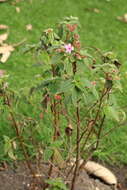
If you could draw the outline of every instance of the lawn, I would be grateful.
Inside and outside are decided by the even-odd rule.
[[[11,44],[15,44],[25,39],[26,39],[25,43],[17,47],[10,57],[6,63],[0,65],[0,69],[6,70],[9,75],[9,84],[13,89],[18,90],[24,89],[35,84],[39,80],[37,76],[41,73],[41,68],[38,62],[36,55],[30,53],[24,54],[24,50],[27,44],[33,44],[38,42],[40,37],[43,30],[47,28],[54,28],[56,23],[61,19],[66,16],[70,16],[70,15],[78,17],[81,24],[80,35],[81,33],[81,40],[85,47],[92,46],[99,48],[104,51],[113,51],[118,57],[122,65],[121,70],[122,75],[124,80],[123,81],[124,89],[119,98],[121,106],[126,106],[126,95],[127,89],[126,84],[127,74],[126,76],[127,62],[127,45],[126,41],[127,31],[127,23],[121,22],[116,18],[125,14],[127,10],[127,5],[126,0],[78,0],[80,1],[74,0],[22,0],[18,1],[14,0],[7,0],[9,1],[0,4],[0,24],[5,24],[9,26],[9,37],[7,42]],[[127,152],[127,146],[125,146],[127,141],[127,124],[126,124],[109,135],[109,140],[103,141],[103,147],[102,151],[96,154],[102,159],[108,159],[114,161],[120,161],[127,164],[127,157],[125,156]],[[0,126],[1,136],[6,134],[5,124],[1,122]],[[29,24],[33,25],[32,26],[32,30],[26,30],[26,26]],[[20,7],[20,13],[16,12],[16,7]],[[114,124],[110,123],[108,124],[111,126]]]

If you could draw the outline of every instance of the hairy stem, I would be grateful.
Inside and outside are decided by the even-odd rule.
[[[76,110],[77,122],[77,131],[76,144],[77,148],[76,149],[76,164],[74,172],[74,175],[72,181],[71,190],[74,190],[75,186],[75,184],[78,172],[79,165],[80,151],[80,145],[79,141],[80,133],[80,120],[79,111],[79,107],[78,105]]]
[[[99,141],[102,129],[105,118],[105,114],[102,118],[99,128],[98,136],[97,137],[97,141],[95,149],[97,149],[99,145]]]
[[[101,109],[103,102],[103,98],[107,95],[109,91],[106,89],[105,90],[105,86],[102,92],[102,95],[101,95],[99,103],[97,112],[95,116],[95,118],[92,122],[91,127],[90,125],[90,129],[84,143],[83,144],[82,148],[81,149],[82,152],[87,142],[94,130],[94,127],[98,119],[100,111],[101,111]],[[83,132],[81,135],[82,138],[80,138],[80,142],[83,137],[85,133]]]
[[[23,138],[21,136],[18,128],[18,124],[17,123],[13,112],[11,111],[9,112],[13,123],[13,126],[16,132],[16,135],[19,141],[20,145],[21,148],[26,162],[27,166],[28,167],[30,171],[33,176],[34,177],[35,177],[35,173],[29,161],[29,157],[27,153],[26,149],[23,142]],[[9,98],[7,94],[4,94],[5,99],[6,97],[7,104],[11,109],[11,104]]]

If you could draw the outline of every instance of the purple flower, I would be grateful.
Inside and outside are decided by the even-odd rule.
[[[74,50],[74,48],[71,44],[67,44],[63,47],[66,49],[66,53],[70,53],[69,54]]]

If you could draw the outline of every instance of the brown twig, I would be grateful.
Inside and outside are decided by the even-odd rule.
[[[99,141],[102,129],[105,118],[105,113],[102,119],[99,127],[99,131],[97,137],[97,141],[96,145],[95,150],[97,149],[99,145]]]
[[[124,125],[127,124],[127,122],[125,122],[116,127],[111,128],[111,129],[102,136],[101,137],[98,141],[100,142],[101,141],[109,134],[117,128],[119,128]],[[95,144],[96,144],[97,141],[95,141],[91,143],[90,146],[85,149],[83,153],[89,148],[93,146]]]
[[[82,149],[81,147],[81,152],[83,152],[83,150],[88,140],[93,132],[94,128],[94,126],[96,123],[98,119],[98,118],[101,108],[103,102],[103,98],[106,96],[109,91],[109,90],[104,87],[103,92],[102,90],[102,95],[101,95],[99,103],[97,112],[95,116],[95,118],[92,123],[91,128],[91,129],[88,134],[86,138],[84,143],[83,144]],[[81,134],[82,138],[83,138],[84,135]]]
[[[77,148],[76,146],[76,164],[74,172],[74,175],[72,181],[71,190],[74,190],[75,186],[75,184],[76,180],[79,167],[79,163],[80,153],[80,144],[79,140],[80,134],[80,121],[79,110],[79,106],[78,104],[76,109],[77,123],[77,131],[76,144]]]
[[[29,161],[29,157],[27,153],[26,149],[23,142],[23,139],[20,135],[19,128],[18,130],[18,125],[15,118],[14,113],[11,111],[9,112],[13,123],[13,126],[16,132],[16,135],[19,141],[20,145],[20,146],[22,149],[23,154],[25,158],[25,160],[27,164],[27,166],[31,172],[31,173],[33,176],[34,177],[35,177],[35,173]],[[8,95],[4,93],[4,97],[6,100],[7,101],[7,105],[11,108],[11,105]]]

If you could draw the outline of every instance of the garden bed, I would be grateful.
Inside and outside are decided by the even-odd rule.
[[[13,164],[13,166],[7,166],[6,168],[2,167],[1,166],[0,177],[0,190],[42,190],[43,188],[44,183],[43,182],[47,177],[49,166],[48,164],[41,164],[41,168],[38,169],[42,172],[37,174],[37,178],[35,179],[33,179],[32,175],[30,175],[24,163],[23,162],[21,163]],[[108,185],[96,178],[94,178],[90,176],[83,170],[82,170],[79,175],[77,179],[75,189],[78,190],[110,190],[114,187],[112,187]],[[120,183],[118,190],[125,190],[127,186],[127,166],[111,166],[107,167],[109,168],[114,172],[118,179],[119,185]],[[53,178],[59,177],[63,178],[58,171],[58,168],[54,168],[52,175]],[[67,183],[68,183],[69,186],[71,180],[72,176],[71,174]],[[66,173],[69,168],[66,168],[65,173],[66,176]],[[62,174],[64,173],[62,172],[61,172]],[[33,166],[34,168],[34,163]]]

